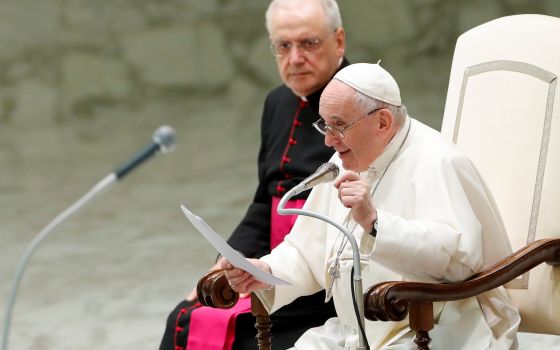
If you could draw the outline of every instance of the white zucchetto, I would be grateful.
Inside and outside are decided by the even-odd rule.
[[[333,78],[338,80],[346,84],[369,97],[397,106],[401,105],[400,89],[394,78],[384,69],[379,64],[357,63],[348,66],[340,70]]]

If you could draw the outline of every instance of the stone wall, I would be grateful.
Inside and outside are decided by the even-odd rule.
[[[265,91],[279,83],[263,23],[263,14],[268,2],[253,0],[123,0],[119,1],[57,0],[4,0],[0,9],[0,122],[32,126],[62,123],[76,123],[85,118],[110,118],[129,117],[156,105],[168,107],[156,109],[163,115],[190,118],[184,109],[196,114],[197,106],[216,103],[224,107],[215,111],[217,115],[226,114],[240,125],[258,121],[261,100]],[[497,17],[517,13],[540,13],[560,16],[560,3],[554,0],[422,0],[341,0],[340,4],[348,37],[347,55],[352,62],[381,60],[402,85],[403,98],[412,114],[438,128],[442,113],[453,45],[458,35],[474,26]]]

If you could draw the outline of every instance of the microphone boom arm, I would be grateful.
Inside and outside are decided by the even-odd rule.
[[[360,263],[359,248],[355,238],[344,226],[337,221],[323,214],[302,209],[296,209],[284,208],[287,201],[296,194],[302,192],[301,187],[298,185],[287,192],[281,199],[278,205],[277,210],[278,214],[283,215],[302,215],[312,217],[326,222],[334,226],[342,232],[348,239],[352,248],[353,254],[354,273],[353,280],[356,302],[360,319],[358,321],[365,331],[364,301],[363,298],[363,287],[361,273]],[[358,349],[366,349],[364,335],[359,331],[359,345]]]
[[[73,204],[57,216],[39,232],[27,247],[17,267],[16,274],[7,302],[2,330],[2,336],[0,346],[0,350],[7,350],[10,324],[18,288],[21,281],[28,262],[33,253],[50,232],[57,227],[91,200],[117,181],[155,154],[158,150],[162,153],[166,153],[172,151],[175,146],[175,133],[172,127],[164,125],[156,129],[152,137],[153,142],[134,156],[132,160],[120,167],[114,172],[110,173],[95,185],[84,195]]]
[[[4,318],[2,337],[1,350],[6,350],[8,345],[8,339],[11,319],[18,288],[29,260],[33,253],[42,241],[47,237],[50,232],[61,224],[69,217],[74,214],[86,204],[116,182],[117,178],[116,173],[111,173],[104,178],[95,185],[83,196],[53,219],[53,220],[42,229],[27,247],[25,252],[19,262],[15,277],[7,303]]]

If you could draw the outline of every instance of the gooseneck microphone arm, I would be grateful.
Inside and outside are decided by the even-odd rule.
[[[115,183],[117,178],[115,174],[111,173],[99,182],[83,196],[77,201],[57,216],[39,232],[27,247],[22,257],[19,262],[14,281],[8,299],[4,319],[2,338],[2,350],[7,349],[11,318],[19,285],[21,281],[28,262],[33,253],[46,236],[69,217],[75,213],[87,203],[113,184]]]
[[[58,215],[37,234],[27,247],[22,257],[19,262],[7,302],[4,318],[2,334],[1,350],[7,350],[11,319],[18,289],[28,262],[30,258],[39,245],[48,235],[51,232],[68,218],[74,214],[86,204],[106,190],[133,169],[152,156],[158,150],[165,153],[174,149],[175,139],[175,135],[173,129],[167,126],[162,126],[154,132],[152,139],[154,141],[147,147],[135,156],[127,163],[105,177],[95,185],[84,195],[69,207]]]
[[[327,216],[323,214],[302,209],[286,209],[284,208],[287,201],[297,193],[301,192],[299,186],[296,186],[286,193],[281,199],[277,208],[277,212],[281,215],[293,215],[293,214],[313,217],[326,222],[334,226],[344,234],[348,239],[352,248],[353,254],[353,262],[354,268],[353,280],[355,295],[355,302],[357,306],[359,317],[358,322],[362,330],[365,330],[364,304],[363,295],[363,287],[361,274],[359,248],[355,238],[343,225]],[[358,349],[362,350],[366,350],[366,342],[364,332],[359,332],[359,345]]]

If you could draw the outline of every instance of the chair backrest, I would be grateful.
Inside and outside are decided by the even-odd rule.
[[[457,41],[453,60],[442,128],[442,133],[451,139],[471,158],[493,195],[502,217],[514,251],[535,240],[549,237],[560,238],[560,93],[558,82],[560,71],[560,18],[539,15],[517,15],[497,19],[479,26],[463,34]],[[560,334],[560,270],[545,264],[541,265],[505,286],[520,309],[522,317],[521,330],[538,333]]]

